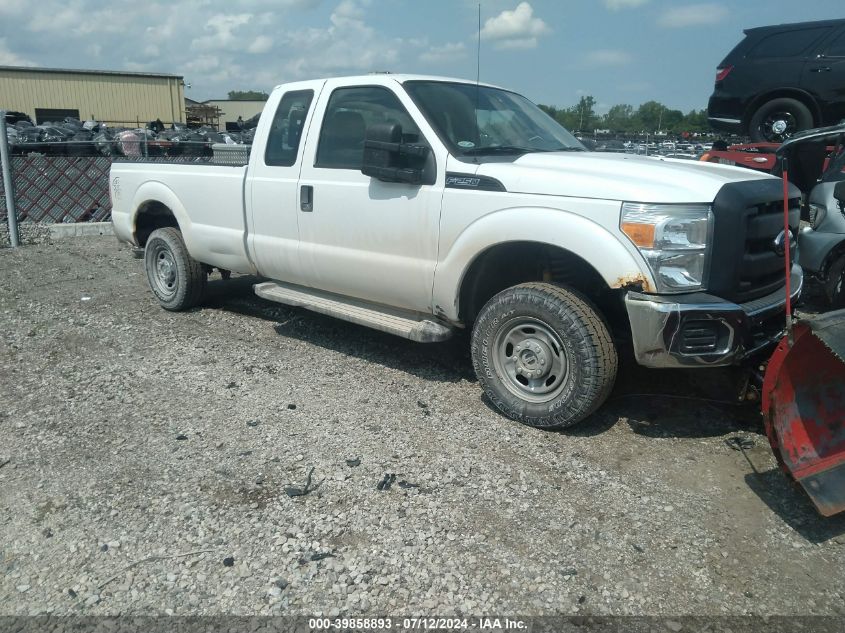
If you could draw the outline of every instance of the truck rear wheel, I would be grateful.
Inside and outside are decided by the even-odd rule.
[[[150,287],[163,308],[173,311],[186,310],[196,305],[202,300],[207,284],[207,276],[203,266],[189,255],[179,230],[171,226],[154,230],[147,240],[144,256],[146,273]]]
[[[607,399],[614,383],[618,360],[607,326],[595,308],[582,296],[571,290],[548,283],[526,283],[508,289],[494,296],[482,309],[473,327],[471,349],[474,368],[483,390],[497,408],[509,417],[529,426],[550,429],[572,426],[592,413]]]

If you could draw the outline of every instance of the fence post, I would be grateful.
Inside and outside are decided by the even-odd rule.
[[[12,247],[19,247],[20,244],[17,221],[17,215],[14,197],[13,183],[11,167],[11,158],[8,143],[6,128],[6,110],[0,110],[0,163],[2,163],[2,174],[4,189],[4,194],[10,242]]]

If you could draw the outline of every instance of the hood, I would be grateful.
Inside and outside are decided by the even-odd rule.
[[[492,177],[500,181],[509,192],[640,202],[668,203],[711,202],[724,184],[737,181],[774,178],[769,175],[743,168],[703,162],[611,153],[581,152],[528,153],[508,162],[487,162],[479,165],[476,174]]]

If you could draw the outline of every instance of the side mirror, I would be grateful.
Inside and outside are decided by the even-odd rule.
[[[835,186],[833,195],[835,199],[840,203],[840,208],[845,209],[845,181],[839,181]]]
[[[361,173],[385,182],[399,182],[419,185],[422,181],[424,164],[429,152],[428,146],[403,143],[402,127],[398,123],[375,124],[367,128],[366,132]]]

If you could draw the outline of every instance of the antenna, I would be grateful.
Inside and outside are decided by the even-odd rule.
[[[478,6],[478,25],[477,48],[477,74],[476,83],[478,87],[480,80],[480,60],[481,38],[481,4],[479,1]]]
[[[478,115],[480,99],[480,89],[479,85],[480,81],[480,61],[481,39],[481,4],[479,1],[478,6],[478,24],[477,47],[477,65],[476,88],[475,118],[476,138],[480,143],[480,132],[478,119]]]

